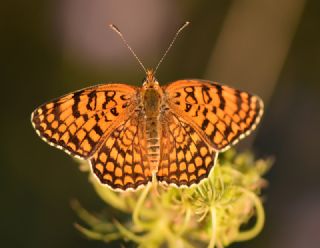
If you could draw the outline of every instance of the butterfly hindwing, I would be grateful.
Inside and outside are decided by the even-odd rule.
[[[103,84],[74,92],[42,105],[35,110],[32,115],[32,123],[38,134],[46,141],[50,144],[62,149],[71,154],[85,159],[91,156],[98,147],[106,134],[129,112],[134,109],[136,92],[134,87],[122,84]]]
[[[118,126],[106,139],[99,150],[92,157],[90,161],[93,171],[102,183],[109,185],[111,188],[123,190],[130,189],[135,189],[142,185],[148,184],[151,180],[151,175],[147,157],[146,154],[146,147],[144,139],[143,120],[139,115],[135,113]]]
[[[182,117],[195,128],[202,138],[208,142],[216,151],[224,151],[250,133],[256,126],[260,120],[263,112],[263,103],[258,97],[245,92],[234,89],[214,82],[199,80],[179,80],[168,85],[163,88],[170,108],[178,115]]]
[[[202,179],[207,178],[214,164],[218,153],[208,146],[204,140],[200,137],[193,127],[189,125],[186,121],[170,112],[166,112],[162,118],[161,152],[159,169],[157,175],[158,180],[163,183],[169,184],[173,184],[177,186],[190,186],[199,183]]]

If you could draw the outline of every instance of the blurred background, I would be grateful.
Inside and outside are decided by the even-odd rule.
[[[320,165],[318,154],[320,135],[320,2],[315,0],[236,0],[224,1],[158,0],[112,1],[94,0],[4,1],[1,5],[1,118],[0,181],[1,195],[0,246],[5,247],[106,247],[106,244],[85,239],[72,225],[79,219],[70,207],[70,199],[79,199],[85,208],[98,212],[105,207],[92,188],[85,173],[79,172],[77,163],[64,153],[47,145],[38,138],[30,123],[30,113],[40,104],[69,92],[101,82],[122,82],[140,86],[144,73],[117,35],[108,28],[109,23],[116,24],[147,67],[154,67],[167,47],[179,25],[188,20],[192,23],[179,38],[158,71],[157,79],[164,84],[181,78],[205,78],[255,93],[263,98],[266,104],[265,115],[255,135],[238,146],[239,150],[252,148],[258,157],[275,156],[275,163],[267,177],[270,184],[264,193],[267,218],[264,230],[257,238],[248,242],[235,244],[231,247],[287,248],[304,247],[320,247]]]

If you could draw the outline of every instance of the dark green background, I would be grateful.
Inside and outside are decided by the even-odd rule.
[[[125,50],[120,55],[125,57],[113,64],[107,54],[105,62],[89,62],[70,51],[71,44],[64,46],[64,33],[59,30],[63,27],[62,15],[69,15],[68,10],[63,9],[65,1],[6,1],[1,4],[1,75],[1,128],[0,185],[1,191],[0,214],[0,247],[107,247],[103,243],[87,240],[71,226],[78,219],[70,207],[70,200],[77,197],[87,209],[97,212],[105,207],[102,201],[98,198],[87,180],[87,175],[79,171],[74,161],[59,150],[51,148],[38,138],[30,123],[30,115],[34,108],[46,101],[69,92],[99,82],[120,81],[138,85],[144,76],[138,65],[114,33],[109,36],[119,42],[112,46]],[[295,29],[291,44],[271,95],[267,100],[265,116],[253,142],[253,148],[257,155],[264,157],[272,155],[276,158],[274,166],[267,176],[270,184],[265,192],[267,221],[263,232],[253,240],[232,247],[309,247],[318,247],[320,240],[320,164],[319,160],[320,118],[320,1],[308,0],[305,4]],[[223,28],[223,22],[233,1],[163,1],[162,5],[169,10],[158,13],[155,6],[161,1],[151,1],[150,10],[140,1],[135,1],[141,11],[137,13],[126,9],[126,1],[118,1],[124,9],[117,9],[115,21],[108,15],[100,17],[101,21],[93,24],[102,27],[101,32],[110,32],[105,24],[109,21],[119,23],[129,42],[134,39],[131,30],[139,30],[136,35],[141,34],[150,17],[156,23],[165,23],[168,29],[162,29],[162,39],[153,40],[156,29],[136,49],[146,65],[155,64],[178,26],[186,20],[193,22],[179,39],[159,70],[158,76],[159,82],[168,82],[181,78],[204,78],[212,51]],[[76,1],[69,1],[78,9],[79,26],[85,21],[88,9],[81,9]],[[246,89],[259,89],[261,95],[269,85],[256,86],[260,82],[250,82]],[[151,53],[146,47],[154,43],[157,50]],[[266,59],[262,57],[252,63],[258,65]],[[99,42],[108,47],[108,39]],[[102,1],[90,1],[92,6]],[[254,65],[247,73],[256,71]],[[89,39],[102,39],[90,35]],[[269,1],[275,5],[281,1]],[[117,1],[112,1],[112,6],[116,5]],[[132,47],[139,43],[133,42]]]

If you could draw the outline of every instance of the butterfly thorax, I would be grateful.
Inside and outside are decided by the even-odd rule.
[[[143,83],[142,92],[142,99],[144,111],[147,118],[152,117],[159,117],[161,102],[163,94],[161,87],[160,87],[158,82],[155,78],[152,70],[147,70],[147,73],[146,78]]]
[[[158,171],[158,167],[160,158],[160,139],[161,127],[159,122],[160,110],[163,92],[157,80],[153,77],[153,72],[148,70],[146,79],[143,84],[142,91],[142,99],[144,112],[146,141],[147,155],[149,161],[151,172],[154,173]]]

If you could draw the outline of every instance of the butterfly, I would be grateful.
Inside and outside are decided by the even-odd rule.
[[[89,161],[94,175],[104,184],[117,191],[134,190],[142,187],[155,180],[160,183],[172,185],[179,187],[187,187],[198,184],[204,179],[208,177],[215,163],[219,152],[223,152],[252,132],[259,122],[263,113],[263,102],[258,96],[214,82],[195,79],[185,79],[172,82],[164,86],[160,86],[155,76],[155,71],[148,69],[142,87],[137,87],[119,83],[102,84],[80,90],[61,97],[44,104],[33,111],[31,121],[36,131],[43,140],[75,157]],[[111,26],[122,38],[126,42],[117,27]],[[174,41],[178,33],[182,30],[183,26],[176,34]]]

